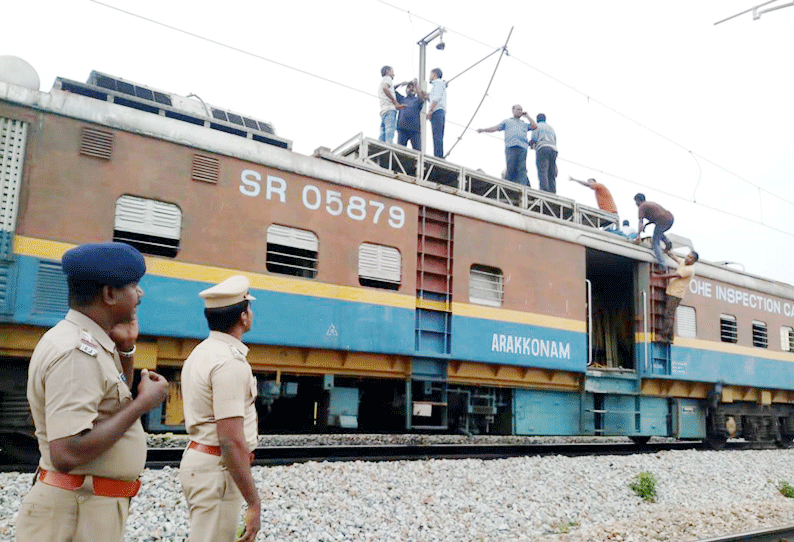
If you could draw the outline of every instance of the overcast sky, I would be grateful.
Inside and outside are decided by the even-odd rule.
[[[511,105],[519,103],[533,116],[543,111],[558,134],[558,194],[595,206],[593,192],[566,179],[594,177],[610,187],[622,216],[636,225],[635,193],[642,192],[675,213],[674,233],[691,239],[704,260],[740,262],[747,271],[794,285],[794,77],[791,68],[791,35],[794,30],[794,8],[779,9],[754,20],[749,13],[715,26],[715,22],[753,6],[753,0],[674,1],[659,3],[628,1],[483,2],[393,0],[303,1],[106,0],[105,5],[90,0],[56,1],[28,0],[4,5],[0,54],[20,56],[37,68],[43,91],[49,91],[56,76],[85,82],[92,69],[181,95],[195,93],[209,103],[273,122],[279,135],[292,140],[295,152],[310,154],[319,146],[333,148],[360,132],[376,139],[379,123],[376,93],[382,64],[394,66],[396,83],[418,76],[418,40],[440,26],[447,28],[444,51],[428,47],[428,68],[440,67],[448,81],[502,45],[514,29],[487,96],[467,132],[463,131],[484,95],[499,55],[494,55],[449,83],[445,149],[463,136],[447,160],[499,176],[504,168],[503,134],[476,134],[474,128],[491,126],[510,116]],[[532,187],[538,187],[532,151],[527,166]]]

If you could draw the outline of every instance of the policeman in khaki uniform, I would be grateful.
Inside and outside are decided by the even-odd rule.
[[[33,352],[29,367],[27,395],[35,425],[41,456],[35,483],[21,505],[16,524],[16,539],[21,542],[121,542],[131,498],[137,493],[146,456],[146,439],[139,417],[165,400],[167,383],[163,377],[146,369],[142,371],[137,397],[133,399],[129,386],[133,376],[133,358],[138,331],[136,311],[144,292],[137,284],[145,272],[145,258],[134,248],[122,242],[81,245],[68,251],[62,257],[63,270],[68,277],[70,310],[62,321],[45,333]]]
[[[236,539],[240,510],[244,500],[247,504],[242,542],[253,542],[260,528],[261,503],[250,469],[252,454],[258,443],[258,424],[254,402],[257,395],[256,381],[246,358],[249,349],[241,342],[242,334],[252,329],[253,315],[249,301],[256,299],[249,294],[249,280],[243,276],[234,276],[199,293],[205,303],[205,313],[211,334],[195,348],[185,362],[181,374],[181,384],[185,422],[190,441],[180,464],[180,478],[189,508],[190,522],[190,542],[231,542]]]

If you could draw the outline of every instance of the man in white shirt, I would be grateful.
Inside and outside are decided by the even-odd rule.
[[[395,90],[393,82],[394,72],[393,68],[389,66],[383,66],[381,70],[382,79],[378,89],[378,95],[380,102],[380,113],[381,119],[379,140],[384,142],[393,143],[397,122],[397,109],[405,109],[405,105],[400,104],[396,97]]]
[[[442,75],[441,69],[436,68],[431,71],[429,81],[433,85],[428,98],[429,106],[427,116],[431,123],[434,151],[434,157],[444,158],[443,145],[443,139],[445,123],[446,101],[446,82],[441,79]]]

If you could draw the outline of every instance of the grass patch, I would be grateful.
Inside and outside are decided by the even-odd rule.
[[[782,495],[788,498],[794,498],[794,486],[790,485],[787,481],[780,481],[777,486],[778,489]]]
[[[569,532],[573,528],[578,526],[578,523],[574,521],[563,521],[555,527],[555,532],[560,534],[564,534]]]
[[[639,497],[648,502],[655,502],[656,494],[656,477],[650,472],[644,471],[634,477],[629,486]]]

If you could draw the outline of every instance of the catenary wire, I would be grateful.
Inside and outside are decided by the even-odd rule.
[[[90,0],[91,2],[165,28],[212,44],[227,49],[271,63],[296,72],[325,81],[332,84],[363,94],[370,96],[377,97],[376,95],[357,88],[325,77],[263,56],[207,37],[139,14],[96,0]]]
[[[457,78],[464,74],[486,60],[495,54],[501,51],[504,51],[504,46],[496,49],[487,55],[483,58],[456,75],[451,78],[447,80],[447,85],[448,85]]]
[[[512,26],[506,40],[501,49],[501,53],[498,59],[495,67],[487,86],[479,103],[467,124],[455,142],[447,152],[444,157],[445,158],[449,155],[468,130],[476,115],[480,109],[488,94],[488,92],[493,82],[502,59],[507,50],[507,45],[514,29]]]
[[[142,15],[131,12],[97,0],[90,0],[91,2],[127,15],[209,43],[227,49],[274,64],[279,66],[373,98],[378,98],[375,94],[360,89],[255,53],[201,35]],[[687,150],[684,146],[660,134],[601,102],[592,98],[585,93],[551,76],[522,60],[510,55],[514,59],[569,88],[606,108],[680,147]],[[692,201],[688,199],[630,179],[609,173],[603,170],[565,159],[558,160],[596,171],[638,186],[642,186],[684,201]],[[760,221],[752,219],[715,207],[693,201],[694,204],[746,221],[755,223],[789,236],[794,237],[794,233],[790,233]],[[759,190],[794,206],[794,203],[787,200],[749,181],[718,164],[692,151],[688,151],[713,165],[755,187]],[[484,43],[453,30],[447,29],[482,45],[489,46]],[[404,10],[382,0],[376,0],[395,9]],[[413,17],[435,24],[428,20],[411,12]],[[453,121],[446,121],[452,124],[466,129],[467,127]],[[489,137],[497,137],[488,133]]]
[[[620,175],[611,173],[603,169],[599,169],[564,158],[558,158],[558,161],[589,169],[592,171],[641,187],[653,190],[655,192],[675,199],[694,204],[707,209],[748,222],[756,224],[793,238],[794,238],[794,233],[769,225],[762,220],[758,220],[734,213],[727,210],[703,203],[694,201],[675,193],[667,191],[658,187],[647,184],[624,177]]]
[[[691,150],[684,145],[668,137],[601,101],[589,95],[585,92],[546,72],[510,53],[510,58],[562,86],[586,98],[590,101],[627,120],[674,145],[700,158],[714,166],[744,182],[794,207],[794,202],[766,189],[746,178],[701,154]],[[454,33],[493,50],[493,47],[477,39],[445,26],[446,31]],[[398,11],[407,12],[405,9],[383,0],[375,0]],[[437,23],[411,12],[412,16],[433,24]]]

